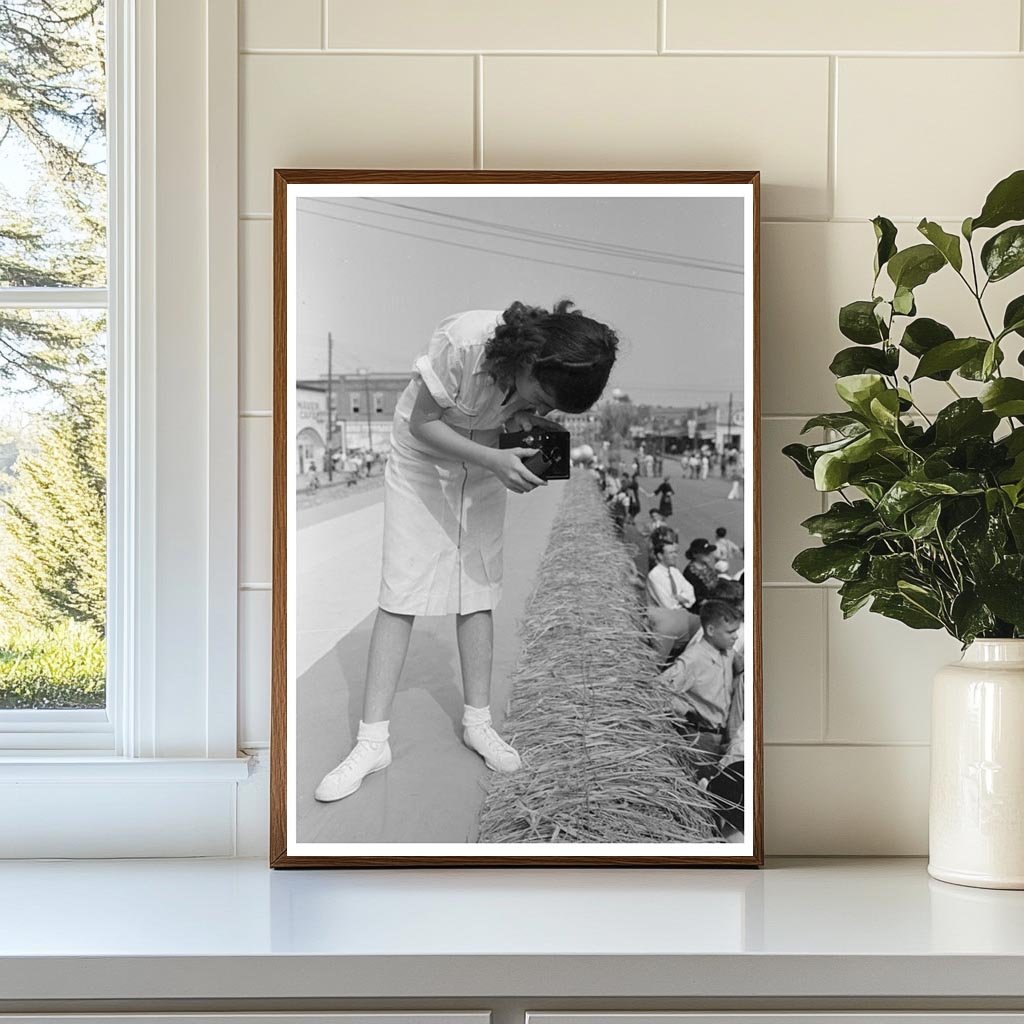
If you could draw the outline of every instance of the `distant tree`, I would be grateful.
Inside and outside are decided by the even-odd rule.
[[[615,400],[603,403],[598,410],[598,431],[600,439],[609,441],[613,445],[623,442],[630,436],[630,428],[637,425],[641,422],[640,410],[628,400]]]
[[[6,618],[52,627],[69,618],[89,624],[102,636],[105,631],[106,549],[106,410],[104,377],[98,374],[77,389],[65,411],[48,418],[49,425],[37,437],[34,451],[20,454],[10,486],[0,501],[0,559],[4,568],[0,576],[0,604],[6,608]]]
[[[25,195],[16,195],[0,185],[0,287],[52,287],[105,284],[106,175],[105,170],[106,105],[103,0],[0,0],[0,142],[10,163],[23,166],[34,182]],[[11,382],[18,390],[51,390],[65,397],[76,390],[82,372],[96,359],[87,343],[90,332],[70,330],[66,319],[13,310],[0,310],[0,382]]]
[[[20,622],[65,630],[67,619],[85,623],[102,635],[105,631],[106,526],[106,412],[102,317],[36,310],[0,309],[0,389],[10,395],[35,392],[31,401],[13,405],[32,414],[33,427],[17,439],[17,457],[5,470],[0,508],[0,607],[4,623]],[[103,1],[99,0],[0,0],[0,155],[11,176],[0,187],[0,287],[86,287],[106,284],[106,79]]]

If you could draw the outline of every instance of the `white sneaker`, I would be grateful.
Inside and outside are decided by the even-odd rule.
[[[387,768],[393,759],[388,741],[373,741],[360,739],[347,757],[335,768],[325,776],[316,789],[314,795],[316,800],[326,802],[339,800],[355,792],[360,786],[364,778],[370,774]]]
[[[520,756],[514,748],[500,737],[490,723],[465,727],[463,735],[464,743],[483,757],[487,768],[502,773],[511,773],[517,771],[521,766]]]

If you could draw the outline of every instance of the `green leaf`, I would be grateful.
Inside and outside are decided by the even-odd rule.
[[[981,251],[981,262],[990,281],[997,281],[1006,278],[1024,266],[1024,225],[1016,225],[1004,230],[987,241]]]
[[[1017,427],[1001,441],[1010,455],[1015,455],[1024,452],[1024,427]]]
[[[859,543],[839,542],[801,551],[793,560],[792,567],[802,577],[816,583],[820,583],[830,578],[845,580],[854,579],[866,559]]]
[[[922,611],[900,596],[878,595],[872,603],[871,610],[886,617],[897,620],[912,628],[919,629],[935,629],[944,628],[941,620],[932,615]]]
[[[1015,545],[1019,553],[1024,553],[1024,509],[1014,508],[1006,516]]]
[[[899,363],[899,350],[894,346],[886,345],[883,349],[860,347],[851,347],[840,350],[833,359],[829,369],[837,378],[862,373],[869,370],[874,370],[891,376],[897,371]]]
[[[976,589],[978,596],[991,610],[999,618],[1019,628],[1024,629],[1024,581],[1000,574],[978,582]]]
[[[824,492],[837,490],[849,479],[849,463],[843,458],[843,452],[827,452],[815,461],[813,475],[816,489]]]
[[[913,557],[907,553],[895,553],[874,556],[870,561],[868,575],[868,580],[880,589],[895,590],[899,582],[909,571],[913,563]]]
[[[838,379],[835,384],[838,395],[857,412],[865,414],[872,399],[886,390],[884,379],[880,375],[867,373],[852,375]]]
[[[986,198],[982,211],[978,216],[970,220],[969,232],[982,228],[995,228],[1008,221],[1024,219],[1024,170],[1017,170],[994,186]]]
[[[838,323],[840,332],[851,341],[863,345],[871,345],[886,340],[887,333],[884,327],[875,316],[875,307],[878,300],[859,300],[843,306],[840,310]]]
[[[970,591],[966,591],[957,595],[952,604],[950,616],[956,629],[956,637],[965,643],[991,632],[995,627],[994,616],[977,594]]]
[[[876,238],[876,250],[874,264],[874,269],[876,280],[884,264],[897,252],[895,241],[897,234],[897,229],[893,223],[883,216],[879,215],[872,219],[872,223]]]
[[[917,380],[923,378],[943,379],[940,375],[945,372],[954,370],[973,357],[983,358],[988,343],[978,338],[956,338],[941,343],[925,352],[921,357],[912,379]]]
[[[892,303],[892,308],[895,313],[904,316],[913,316],[916,312],[916,308],[913,291],[903,286],[899,286],[895,291]]]
[[[873,505],[877,505],[885,491],[885,487],[878,483],[871,482],[867,480],[857,480],[855,484],[853,477],[851,477],[851,484],[857,487]]]
[[[962,223],[961,228],[961,232],[964,238],[969,241],[971,240],[973,232],[972,225],[973,218],[967,217]]]
[[[814,445],[809,447],[812,462],[825,453],[835,452],[845,448],[856,438],[867,432],[863,427],[862,429],[855,434],[844,435],[835,440]]]
[[[898,426],[900,403],[900,396],[897,390],[890,389],[872,399],[869,405],[869,409],[874,420],[884,428],[888,430],[895,430]]]
[[[814,474],[813,461],[810,456],[810,450],[809,446],[797,443],[792,443],[782,448],[782,454],[791,460],[805,477],[813,478]]]
[[[936,440],[940,445],[955,444],[969,437],[977,436],[990,437],[998,425],[999,417],[991,413],[987,413],[979,400],[975,398],[964,398],[952,402],[938,413],[934,422]]]
[[[836,502],[827,511],[804,520],[801,525],[812,534],[820,538],[826,544],[855,537],[879,529],[879,523],[870,502],[861,500],[852,503]]]
[[[861,419],[849,413],[826,413],[813,417],[806,422],[801,431],[801,435],[815,428],[823,428],[843,431],[851,427],[865,425]]]
[[[866,492],[865,485],[869,483],[875,483],[883,485],[883,492],[900,480],[904,479],[906,468],[888,461],[889,452],[883,449],[882,454],[886,459],[879,459],[854,467],[850,477],[850,483]],[[876,501],[881,501],[882,493],[878,493]]]
[[[1003,321],[1004,334],[1012,331],[1024,337],[1024,294],[1010,301],[1004,312]]]
[[[874,582],[865,580],[852,580],[842,584],[838,591],[841,599],[840,606],[844,619],[850,617],[864,606],[877,592],[877,586]]]
[[[915,540],[923,540],[935,531],[942,509],[941,501],[936,500],[927,502],[915,508],[910,517],[913,524],[912,528],[907,534]]]
[[[964,362],[957,370],[957,375],[964,379],[985,382],[991,379],[994,369],[1002,364],[1004,357],[1004,353],[997,343],[987,343],[984,352],[973,356]],[[992,369],[985,371],[985,361],[990,355],[991,350]]]
[[[959,272],[962,268],[962,256],[960,246],[960,239],[956,236],[948,233],[937,223],[922,219],[918,226],[918,231],[924,235],[935,247],[941,253],[945,260]]]
[[[937,496],[957,493],[957,488],[949,484],[932,481],[917,481],[909,479],[903,479],[894,483],[885,494],[877,506],[877,512],[888,525],[897,525],[900,517],[915,507],[930,499]]]
[[[908,324],[903,334],[900,345],[911,354],[919,358],[924,356],[927,352],[941,344],[955,338],[954,332],[946,326],[930,318],[921,317]],[[948,380],[952,373],[951,371],[944,376],[936,378]]]
[[[851,466],[868,459],[876,452],[885,447],[888,441],[884,436],[878,434],[864,433],[855,439],[842,450],[843,460]],[[887,391],[886,395],[896,393]],[[873,400],[872,405],[877,401]]]
[[[887,262],[887,273],[897,288],[915,289],[946,264],[946,259],[932,244],[920,244],[899,251]]]
[[[1018,378],[1006,377],[991,382],[982,392],[979,398],[984,408],[1002,418],[1024,415],[1024,381]]]
[[[982,377],[987,380],[992,377],[995,367],[999,365],[1001,352],[998,343],[994,341],[986,347],[982,363]]]
[[[953,471],[938,479],[933,482],[950,487],[959,495],[978,493],[983,493],[986,483],[986,479],[983,473],[969,471]]]

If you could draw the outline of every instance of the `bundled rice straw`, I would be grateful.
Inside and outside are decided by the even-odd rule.
[[[657,655],[647,643],[634,566],[627,549],[616,536],[600,495],[588,473],[573,476],[554,524],[522,626],[523,644],[513,679],[511,709],[503,731],[523,756],[523,768],[514,774],[494,776],[481,813],[478,841],[493,843],[554,842],[591,843],[696,842],[720,841],[707,795],[696,783],[695,765],[707,762],[707,755],[687,747],[669,723],[671,714],[667,692],[658,679]]]

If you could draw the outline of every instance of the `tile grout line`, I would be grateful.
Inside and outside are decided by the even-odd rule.
[[[828,99],[827,110],[828,126],[827,149],[827,167],[826,172],[828,200],[829,220],[834,220],[836,209],[836,191],[838,156],[838,58],[830,55],[828,69]]]
[[[829,679],[830,631],[828,614],[829,608],[829,592],[828,588],[823,588],[821,596],[822,608],[822,633],[821,652],[822,662],[820,668],[820,697],[821,701],[820,716],[820,735],[822,743],[826,743],[830,729],[830,702]]]
[[[913,749],[928,748],[931,744],[926,741],[914,741],[910,740],[900,741],[840,740],[824,742],[792,740],[781,740],[767,741],[763,743],[767,747],[782,747],[826,749],[874,749],[878,748],[889,749]]]
[[[426,56],[470,56],[477,55],[513,57],[662,57],[759,58],[767,61],[783,59],[817,59],[834,57],[882,60],[934,59],[1003,60],[1021,57],[1020,49],[1000,51],[893,51],[883,52],[864,50],[841,51],[821,50],[701,50],[615,49],[508,49],[382,48],[324,47],[240,47],[239,54],[247,56],[277,55]]]
[[[483,168],[484,153],[483,149],[484,139],[483,105],[484,101],[483,91],[484,87],[484,58],[482,54],[475,54],[474,59],[474,107],[473,114],[474,122],[473,126],[474,140],[474,167],[479,170]]]

